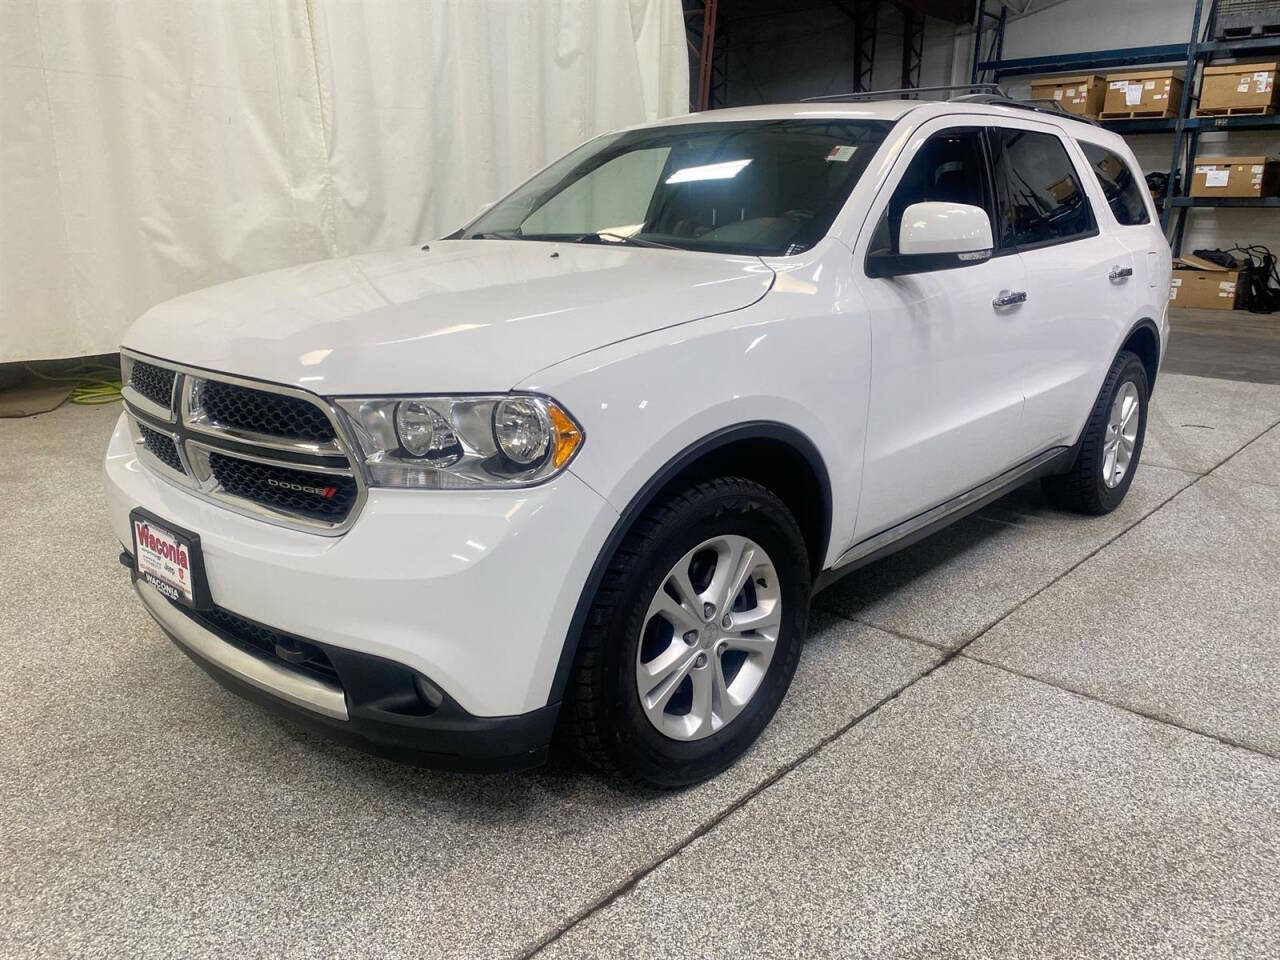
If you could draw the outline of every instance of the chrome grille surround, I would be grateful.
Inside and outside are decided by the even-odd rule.
[[[367,497],[367,486],[343,422],[333,407],[320,397],[295,388],[182,365],[122,349],[126,372],[137,362],[175,372],[175,382],[169,409],[164,409],[128,385],[128,371],[124,393],[127,419],[140,462],[156,475],[198,497],[250,517],[292,529],[332,536],[345,532],[353,524]],[[332,439],[298,439],[221,423],[209,416],[200,403],[201,385],[212,382],[260,395],[281,397],[293,406],[301,402],[313,406],[331,427]],[[232,493],[221,484],[212,465],[213,454],[254,465],[315,477],[316,488],[329,488],[338,480],[345,491],[354,483],[355,493],[345,514],[338,517],[333,510],[292,510]],[[149,449],[143,429],[172,439],[185,474],[165,463]],[[289,498],[275,498],[279,504]]]

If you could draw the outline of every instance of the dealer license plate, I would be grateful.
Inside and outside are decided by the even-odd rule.
[[[130,516],[133,533],[135,568],[138,577],[171,600],[192,607],[205,607],[207,595],[199,537],[194,534],[174,527],[139,509],[135,509]]]

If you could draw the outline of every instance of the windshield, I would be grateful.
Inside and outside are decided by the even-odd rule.
[[[824,235],[892,124],[883,120],[784,119],[767,121],[690,123],[610,134],[588,142],[544,170],[455,236],[467,239],[517,239],[588,243],[619,243],[744,254],[790,255],[808,248]]]

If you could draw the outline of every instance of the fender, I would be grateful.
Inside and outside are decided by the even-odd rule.
[[[671,480],[697,460],[714,451],[737,441],[753,439],[779,440],[789,445],[803,456],[816,476],[822,496],[820,524],[822,539],[816,555],[825,559],[830,531],[832,508],[832,495],[829,475],[820,453],[811,440],[795,428],[774,421],[752,421],[720,429],[692,443],[664,464],[641,488],[622,511],[593,564],[583,587],[566,635],[548,698],[548,705],[558,705],[562,699],[576,655],[577,645],[596,591],[618,547],[634,522]]]

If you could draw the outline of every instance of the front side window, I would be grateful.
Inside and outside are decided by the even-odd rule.
[[[1084,141],[1078,141],[1095,174],[1117,222],[1122,225],[1138,225],[1149,223],[1149,215],[1143,194],[1147,192],[1146,184],[1135,177],[1132,169],[1119,155],[1100,146]]]
[[[822,238],[893,124],[878,120],[783,119],[763,121],[694,123],[628,131],[597,138],[559,160],[490,209],[457,236],[466,239],[498,238],[583,243],[625,242],[739,254],[786,255],[805,250]]]
[[[976,206],[991,212],[991,193],[980,127],[964,127],[945,130],[930,137],[915,154],[894,191],[871,243],[871,252],[897,254],[901,221],[904,213],[912,204],[931,201],[959,203]]]
[[[997,204],[996,234],[998,246],[1024,248],[1065,242],[1094,234],[1096,227],[1087,197],[1061,140],[1052,134],[1001,127],[991,129]]]

